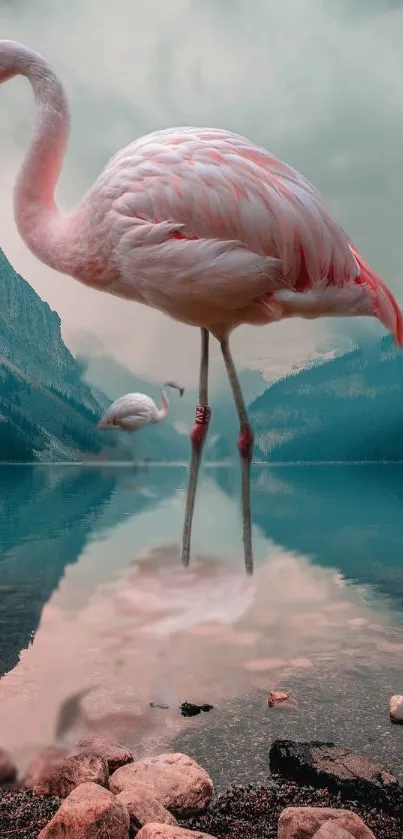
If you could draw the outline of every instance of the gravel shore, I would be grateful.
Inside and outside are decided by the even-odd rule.
[[[309,787],[303,787],[278,777],[271,777],[265,786],[232,786],[222,795],[214,799],[207,811],[201,816],[178,820],[181,826],[206,832],[219,839],[276,839],[278,817],[286,806],[318,806],[348,809],[357,813],[372,830],[378,839],[401,839],[403,832],[401,818],[392,816],[354,802],[344,802],[337,796]],[[60,804],[59,799],[50,797],[36,797],[29,790],[0,790],[0,839],[37,839],[40,831],[56,812]]]
[[[286,806],[299,806],[334,807],[350,810],[358,814],[379,839],[402,839],[403,832],[401,818],[392,816],[354,802],[342,801],[339,796],[327,794],[324,790],[319,790],[309,787],[304,787],[277,777],[271,777],[265,786],[232,786],[222,795],[213,801],[207,812],[200,816],[180,821],[181,826],[194,830],[199,830],[210,834],[218,839],[273,839],[277,838],[277,824],[280,813]]]
[[[0,839],[36,839],[42,829],[53,816],[59,807],[61,802],[58,798],[48,797],[37,797],[27,790],[14,789],[4,790],[0,790]]]

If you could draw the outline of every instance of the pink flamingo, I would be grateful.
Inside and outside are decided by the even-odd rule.
[[[374,315],[392,332],[399,346],[403,343],[403,319],[394,297],[370,266],[366,264],[350,240],[331,215],[318,191],[296,171],[241,136],[223,130],[187,127],[157,131],[130,144],[114,156],[73,213],[64,217],[55,206],[54,194],[66,148],[69,131],[68,103],[61,83],[43,56],[16,42],[0,41],[0,83],[22,74],[31,82],[36,102],[36,119],[33,137],[15,184],[14,207],[17,227],[28,248],[47,265],[94,288],[150,306],[179,321],[201,328],[202,338],[199,395],[195,424],[191,434],[192,450],[181,555],[185,566],[189,563],[192,520],[200,462],[211,413],[208,403],[208,370],[209,332],[219,341],[239,417],[240,429],[238,444],[242,467],[243,540],[247,572],[253,571],[250,510],[250,469],[253,435],[229,345],[229,334],[241,324],[262,325],[292,316],[311,318],[327,315]]]

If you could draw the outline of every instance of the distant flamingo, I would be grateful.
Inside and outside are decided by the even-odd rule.
[[[250,512],[250,467],[253,445],[253,435],[229,345],[229,334],[241,324],[261,325],[293,316],[313,318],[325,315],[370,315],[378,318],[393,334],[399,346],[403,343],[402,315],[391,292],[363,259],[327,209],[320,194],[298,172],[241,136],[220,129],[180,128],[157,131],[130,144],[114,156],[74,212],[64,217],[55,206],[54,195],[67,144],[69,129],[68,103],[61,83],[43,56],[18,43],[0,40],[0,83],[24,74],[32,85],[37,108],[34,134],[15,186],[14,207],[17,227],[25,243],[38,258],[51,267],[97,289],[150,306],[179,321],[201,328],[202,344],[196,423],[191,433],[192,452],[181,556],[185,565],[189,564],[191,529],[200,460],[211,414],[208,404],[208,372],[209,332],[219,341],[240,421],[239,449],[242,466],[243,535],[246,569],[253,572]]]
[[[158,423],[162,421],[167,417],[169,406],[169,402],[166,390],[167,386],[178,390],[181,398],[183,396],[184,388],[173,382],[168,382],[161,388],[162,408],[158,409],[153,399],[145,394],[139,393],[130,393],[114,401],[101,419],[98,424],[98,428],[103,430],[117,427],[124,431],[133,432],[149,425]]]

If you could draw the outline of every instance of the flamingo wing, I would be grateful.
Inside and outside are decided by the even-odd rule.
[[[151,422],[153,416],[156,411],[156,407],[154,402],[151,398],[144,394],[136,393],[130,393],[114,401],[105,414],[105,418],[113,418],[117,424],[121,421],[130,418],[137,418],[141,421]]]
[[[357,264],[352,253],[348,237],[331,215],[318,191],[295,170],[239,135],[217,130],[183,128],[156,132],[133,143],[113,157],[96,186],[112,204],[115,215],[114,222],[119,228],[115,257],[124,278],[133,283],[144,301],[161,309],[173,303],[176,288],[179,300],[199,303],[207,297],[217,305],[238,308],[268,293],[287,288],[302,290],[308,285],[326,280],[341,287],[357,275]]]

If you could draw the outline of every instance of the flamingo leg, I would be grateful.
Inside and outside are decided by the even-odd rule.
[[[240,425],[240,431],[238,439],[238,448],[241,460],[242,480],[242,500],[243,534],[245,565],[246,570],[249,575],[253,574],[253,554],[252,549],[251,526],[250,483],[250,468],[252,457],[254,437],[249,421],[244,399],[238,377],[229,346],[228,339],[220,340],[221,349],[236,407]]]
[[[201,462],[202,452],[207,434],[211,414],[211,410],[208,406],[208,371],[209,349],[209,333],[207,329],[201,328],[201,357],[199,381],[199,404],[196,409],[195,424],[191,433],[191,441],[192,451],[187,493],[182,545],[182,562],[185,567],[189,566],[190,556],[191,534],[198,476]]]

